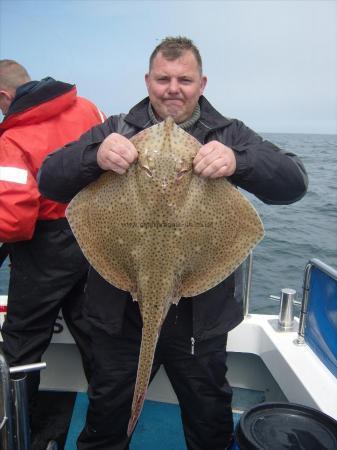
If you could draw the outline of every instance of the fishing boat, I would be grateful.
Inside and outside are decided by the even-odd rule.
[[[337,270],[317,259],[310,260],[305,266],[303,276],[303,291],[296,301],[296,292],[285,287],[278,298],[272,297],[280,303],[279,315],[250,314],[249,301],[252,272],[252,253],[245,262],[246,274],[244,307],[246,319],[228,335],[228,378],[233,390],[233,409],[236,426],[236,440],[233,444],[233,449],[279,450],[285,448],[310,450],[337,449]],[[77,349],[61,317],[56,324],[53,339],[44,359],[47,368],[41,371],[41,393],[46,396],[50,413],[50,402],[59,403],[58,398],[68,398],[67,420],[64,424],[63,440],[53,435],[53,425],[49,426],[49,445],[43,448],[76,450],[76,439],[84,423],[87,404],[86,383]],[[163,368],[161,368],[149,388],[144,408],[130,446],[130,450],[186,450],[178,402]],[[1,416],[2,446],[4,450],[20,449],[29,450],[29,443],[15,435],[16,426],[6,414],[6,405],[0,407]],[[2,387],[3,394],[0,400],[10,399],[13,395],[5,381]],[[5,314],[6,296],[0,296],[1,314]],[[298,318],[294,313],[294,302],[300,302],[300,313]],[[273,435],[270,431],[276,420],[280,433]],[[277,439],[289,440],[292,446],[281,446]],[[254,443],[253,439],[262,439],[263,443]],[[8,370],[2,366],[1,374]],[[260,426],[266,424],[265,430]]]

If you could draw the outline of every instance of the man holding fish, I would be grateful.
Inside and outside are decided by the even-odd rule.
[[[68,202],[81,191],[70,206],[67,216],[85,254],[92,265],[87,282],[85,313],[90,322],[95,368],[89,387],[89,406],[86,424],[78,440],[78,449],[127,449],[143,403],[148,377],[152,378],[163,363],[179,401],[187,448],[191,450],[222,450],[230,446],[233,430],[231,404],[232,392],[226,378],[226,351],[227,333],[242,321],[242,272],[240,264],[249,250],[261,239],[263,231],[253,212],[249,218],[255,233],[243,244],[240,239],[241,227],[236,225],[241,215],[246,216],[245,205],[230,221],[215,210],[223,208],[221,197],[212,208],[202,200],[193,203],[190,216],[180,211],[177,193],[187,180],[202,199],[208,198],[204,192],[211,186],[220,193],[227,188],[234,210],[241,201],[233,185],[247,190],[267,204],[289,204],[302,198],[307,188],[307,176],[302,163],[294,154],[282,150],[262,138],[238,120],[224,118],[202,95],[208,79],[203,74],[200,54],[193,42],[185,37],[168,37],[153,50],[145,79],[149,96],[132,108],[129,113],[112,116],[103,124],[95,127],[75,142],[48,156],[40,170],[39,185],[43,195],[57,201]],[[202,223],[217,224],[222,221],[225,232],[239,241],[234,251],[223,235],[211,225],[208,237],[203,232]],[[171,168],[165,151],[182,147],[185,151],[172,154],[177,183],[170,183],[170,174],[162,174],[162,167]],[[169,274],[171,261],[180,276],[170,279],[165,274],[158,286],[148,280],[151,273],[160,273],[164,266]],[[219,266],[202,269],[202,260],[207,257],[207,246],[219,252]],[[104,243],[99,247],[99,232],[90,227],[90,209],[97,218],[97,227]],[[156,294],[167,285],[165,304],[156,304]],[[164,256],[162,243],[165,239],[173,244]],[[110,225],[109,218],[116,216],[112,228],[121,234],[106,232]],[[104,258],[105,246],[110,250],[111,263]],[[138,209],[136,219],[130,220],[130,209]],[[162,147],[164,164],[156,159]],[[127,192],[127,202],[120,196],[118,192]],[[108,194],[110,178],[113,185],[112,195]],[[179,222],[171,222],[172,210]],[[136,242],[132,250],[125,241]],[[138,242],[143,240],[146,245],[139,249]],[[153,290],[153,302],[146,303]],[[186,245],[186,240],[193,242],[192,249]],[[224,206],[230,214],[230,202]],[[126,226],[128,233],[124,239],[123,230]],[[153,214],[148,216],[153,201]],[[131,189],[138,185],[141,192]],[[225,257],[223,246],[229,249]],[[157,316],[156,326],[150,326]]]

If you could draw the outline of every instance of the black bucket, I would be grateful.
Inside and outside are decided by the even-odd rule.
[[[235,442],[232,447],[232,450],[337,450],[337,422],[327,415],[312,408],[290,403],[262,403],[246,411],[241,417],[235,432]]]

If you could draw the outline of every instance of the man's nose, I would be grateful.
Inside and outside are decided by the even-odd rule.
[[[174,93],[179,91],[179,84],[177,80],[175,79],[171,79],[169,85],[169,91],[170,93]]]

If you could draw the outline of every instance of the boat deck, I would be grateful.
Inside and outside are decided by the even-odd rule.
[[[46,409],[52,400],[53,404],[49,410],[49,414],[45,422],[41,421],[41,428],[33,442],[33,450],[45,450],[48,441],[53,440],[57,441],[59,450],[75,450],[77,438],[84,425],[88,401],[86,393],[60,393],[47,391],[41,393],[41,416],[45,415]],[[180,416],[180,409],[178,404],[146,400],[141,416],[130,445],[130,450],[186,450],[186,448]],[[261,402],[265,400],[264,392],[239,388],[233,388],[233,416],[235,425],[239,420],[242,413],[251,406]]]

